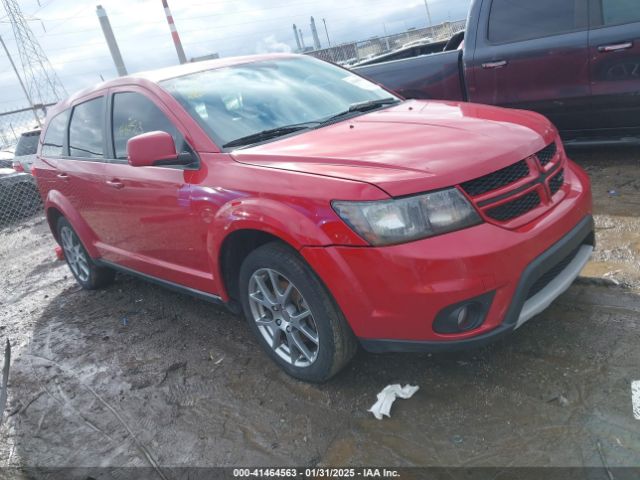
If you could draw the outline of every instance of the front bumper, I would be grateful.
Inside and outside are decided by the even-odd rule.
[[[568,287],[587,261],[594,243],[589,182],[586,173],[570,161],[567,166],[567,186],[564,199],[539,218],[515,230],[509,230],[495,225],[485,224],[441,236],[401,245],[377,248],[359,247],[304,247],[301,253],[327,286],[362,345],[371,351],[439,351],[481,346],[509,333],[545,308]],[[465,333],[441,334],[434,331],[433,322],[439,312],[449,306],[493,292],[493,300],[481,325]],[[562,268],[551,281],[531,294],[531,290],[540,276],[559,264]]]
[[[426,352],[449,351],[480,347],[490,343],[513,331],[548,307],[556,298],[569,288],[589,260],[594,247],[594,228],[593,219],[589,214],[573,230],[532,262],[524,271],[518,284],[517,289],[505,318],[501,325],[488,333],[463,340],[443,342],[384,340],[360,340],[366,350],[377,353],[390,352]],[[534,284],[545,274],[568,257],[573,258],[549,283],[537,293],[529,298],[526,297]]]

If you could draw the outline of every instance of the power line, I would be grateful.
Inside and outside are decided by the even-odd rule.
[[[28,24],[16,0],[2,0],[6,12],[12,27],[22,67],[22,79],[27,97],[31,104],[37,103],[44,104],[59,100],[67,96],[67,93],[52,67],[47,57]]]

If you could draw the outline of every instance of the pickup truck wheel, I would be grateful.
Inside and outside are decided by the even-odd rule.
[[[112,283],[115,277],[115,271],[109,268],[96,265],[87,252],[76,233],[65,218],[61,217],[57,222],[58,237],[63,250],[66,262],[73,275],[82,288],[89,290],[97,289]]]
[[[269,356],[284,370],[292,376],[305,381],[322,382],[332,377],[353,357],[357,348],[357,342],[338,307],[313,271],[296,252],[285,245],[275,242],[262,246],[250,253],[244,261],[240,270],[240,287],[242,306],[250,327]]]

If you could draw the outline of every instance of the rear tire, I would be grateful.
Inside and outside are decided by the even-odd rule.
[[[107,267],[98,266],[89,255],[76,233],[68,221],[62,216],[57,223],[58,238],[64,252],[65,260],[74,277],[78,283],[83,289],[90,290],[98,289],[106,286],[112,283],[115,277],[115,271]]]
[[[247,322],[265,351],[282,369],[295,378],[311,382],[323,382],[335,375],[350,361],[357,349],[357,342],[342,313],[325,287],[314,272],[295,250],[279,242],[272,242],[259,247],[248,255],[241,266],[239,278],[240,299]]]

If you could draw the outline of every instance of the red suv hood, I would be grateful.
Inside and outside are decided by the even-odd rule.
[[[528,157],[555,140],[556,131],[548,120],[536,113],[465,103],[430,101],[406,101],[399,105],[360,116],[347,121],[254,147],[234,151],[232,155],[238,162],[365,182],[376,185],[393,196],[398,196],[451,186],[489,173]]]

